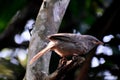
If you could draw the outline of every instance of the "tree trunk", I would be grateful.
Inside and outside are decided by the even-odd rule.
[[[29,62],[34,55],[38,52],[45,47],[48,42],[48,39],[47,41],[46,36],[50,35],[51,34],[57,33],[58,30],[64,14],[68,5],[68,3],[71,1],[69,0],[44,0],[41,6],[41,8],[38,14],[35,25],[32,31],[32,36],[30,42],[28,53],[28,62],[27,66],[25,79],[28,80],[46,80],[44,79],[48,76],[45,74],[48,74],[49,65],[50,57],[51,54],[49,53],[43,56],[38,60],[31,65],[29,65]]]

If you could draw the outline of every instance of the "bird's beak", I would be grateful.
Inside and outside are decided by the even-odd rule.
[[[104,43],[100,41],[95,43],[98,45],[103,45]]]
[[[103,45],[104,43],[100,41],[93,41],[94,44],[99,45]]]

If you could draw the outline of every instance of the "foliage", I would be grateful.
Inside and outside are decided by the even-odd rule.
[[[0,33],[4,30],[13,16],[14,15],[16,14],[18,10],[20,10],[25,4],[27,0],[19,0],[19,2],[16,0],[10,0],[12,1],[4,0],[0,0]]]

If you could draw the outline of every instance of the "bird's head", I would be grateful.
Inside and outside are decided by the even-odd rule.
[[[93,47],[95,46],[102,45],[103,45],[103,42],[102,42],[95,37],[89,35],[86,35],[84,36],[85,40],[86,44],[87,42],[88,47],[94,46]]]

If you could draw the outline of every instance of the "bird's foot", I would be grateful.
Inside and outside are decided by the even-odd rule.
[[[67,58],[63,57],[64,58],[60,59],[58,67],[58,69],[65,66],[67,62]]]
[[[84,62],[85,61],[85,57],[82,57],[78,55],[74,55],[72,58],[73,63],[74,62],[78,62],[80,64]]]

